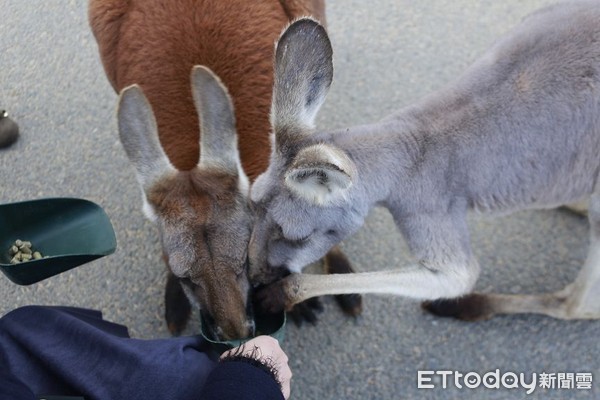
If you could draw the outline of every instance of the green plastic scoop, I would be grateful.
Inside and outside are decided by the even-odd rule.
[[[116,238],[111,222],[102,208],[91,201],[74,198],[48,198],[0,205],[0,269],[13,282],[22,285],[29,285],[71,269],[114,252],[116,248]],[[12,264],[9,249],[17,239],[31,242],[33,248],[41,253],[45,258]]]

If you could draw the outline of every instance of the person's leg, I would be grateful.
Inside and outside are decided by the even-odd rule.
[[[103,320],[99,311],[62,307],[27,306],[8,313],[0,321],[0,364],[37,395],[81,395],[88,399],[122,399],[175,398],[179,399],[194,398],[194,394],[200,392],[206,378],[215,364],[206,352],[206,342],[197,336],[151,340],[142,340],[129,338],[126,327]]]

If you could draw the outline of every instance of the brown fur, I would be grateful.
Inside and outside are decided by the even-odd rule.
[[[214,0],[128,0],[91,0],[89,12],[91,26],[98,43],[102,61],[107,77],[116,91],[135,83],[141,86],[154,111],[158,126],[160,141],[167,155],[175,167],[181,170],[189,170],[197,166],[199,150],[199,126],[192,99],[189,77],[193,65],[205,65],[218,75],[229,91],[234,103],[242,164],[251,180],[268,166],[269,146],[268,134],[270,130],[269,117],[273,77],[272,64],[274,43],[289,19],[278,1]]]
[[[326,26],[326,22],[325,5],[323,0],[280,0],[281,5],[285,10],[290,20],[294,20],[300,16],[310,15],[317,20],[324,26]]]

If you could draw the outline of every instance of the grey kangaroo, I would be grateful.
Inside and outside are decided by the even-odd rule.
[[[325,29],[311,19],[301,19],[290,25],[277,42],[275,61],[275,78],[271,116],[273,132],[270,166],[251,186],[251,199],[258,216],[250,241],[251,281],[269,283],[281,268],[295,273],[264,287],[257,295],[266,309],[287,308],[312,296],[354,293],[378,293],[393,294],[421,300],[450,299],[470,293],[478,277],[479,267],[471,248],[466,218],[468,210],[501,214],[531,208],[551,208],[588,199],[591,240],[588,257],[575,281],[558,292],[533,295],[472,294],[457,300],[428,303],[433,312],[475,320],[501,313],[539,313],[562,319],[600,318],[600,1],[586,1],[554,5],[531,14],[471,66],[458,79],[441,90],[376,123],[325,132],[314,129],[314,121],[332,80],[332,49]],[[379,205],[387,207],[417,261],[400,269],[339,275],[299,274],[304,266],[322,257],[330,248],[359,229],[371,208]]]

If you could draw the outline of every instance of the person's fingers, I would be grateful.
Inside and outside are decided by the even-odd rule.
[[[287,357],[279,345],[279,343],[276,339],[266,335],[262,335],[250,340],[238,347],[228,351],[220,357],[223,358],[231,353],[237,352],[241,350],[241,355],[255,357],[258,359],[278,358],[284,355],[287,361]],[[254,350],[258,347],[258,351]]]
[[[279,370],[280,375],[279,377],[281,385],[283,395],[286,400],[288,399],[291,393],[291,386],[292,372],[287,363]]]
[[[269,336],[263,335],[252,339],[241,346],[223,353],[222,358],[226,357],[231,354],[235,354],[241,350],[241,355],[254,358],[262,362],[272,366],[276,369],[278,378],[280,382],[283,394],[285,399],[289,398],[291,391],[291,384],[292,372],[288,364],[289,359],[287,355],[282,349],[277,340]]]
[[[290,398],[292,372],[288,364],[289,359],[286,353],[281,348],[277,340],[268,336],[263,336],[258,338],[259,340],[257,343],[263,351],[263,357],[266,359],[270,353],[270,361],[277,370],[278,379],[279,379],[284,397],[286,399]]]

